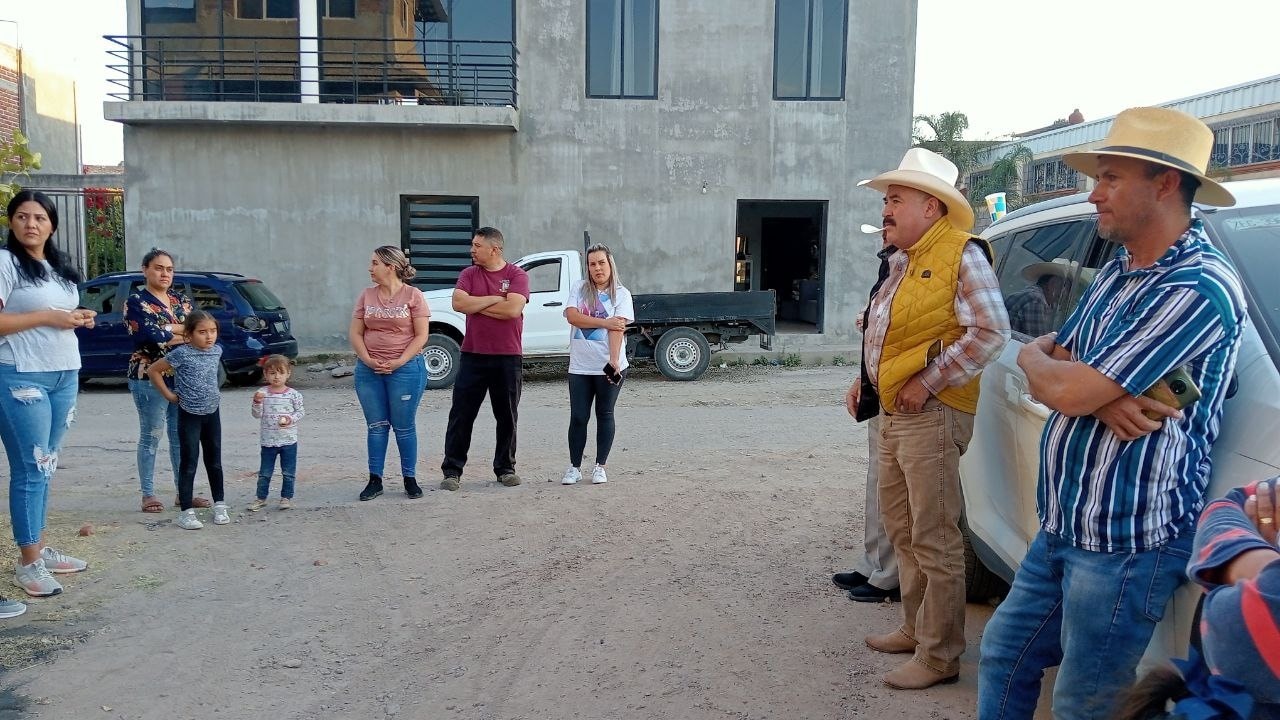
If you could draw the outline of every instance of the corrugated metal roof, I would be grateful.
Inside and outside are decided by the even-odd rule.
[[[1176,109],[1203,119],[1280,102],[1280,74],[1161,104],[1162,107]],[[1054,151],[1103,140],[1111,126],[1114,116],[1060,128],[1022,139],[1021,144],[1029,149],[1038,157]],[[1019,142],[1011,141],[991,147],[978,155],[977,164],[984,167],[991,164]]]

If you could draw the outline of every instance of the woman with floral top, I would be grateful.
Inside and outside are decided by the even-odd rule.
[[[171,464],[176,486],[179,461],[178,406],[168,402],[148,379],[147,370],[151,363],[165,356],[170,348],[185,342],[182,325],[193,306],[190,299],[172,289],[174,266],[172,256],[164,250],[154,248],[143,257],[142,269],[147,284],[129,296],[126,303],[125,318],[128,329],[133,338],[135,350],[130,359],[128,370],[128,382],[139,417],[140,433],[137,451],[137,465],[142,495],[142,512],[161,513],[165,504],[155,495],[153,483],[155,459],[162,433],[167,434]],[[195,507],[209,507],[210,500],[198,496],[192,501]]]

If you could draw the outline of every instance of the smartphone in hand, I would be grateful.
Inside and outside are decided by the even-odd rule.
[[[610,383],[616,385],[620,383],[623,378],[611,362],[609,362],[603,367],[603,371],[606,378]]]
[[[1201,396],[1186,367],[1182,366],[1175,369],[1163,377],[1142,395],[1177,409],[1183,409],[1198,400]],[[1145,410],[1142,413],[1152,420],[1159,420],[1164,416]]]

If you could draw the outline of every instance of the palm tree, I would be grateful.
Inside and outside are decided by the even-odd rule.
[[[1020,168],[1034,160],[1033,151],[1019,143],[993,163],[990,169],[986,171],[983,179],[976,187],[972,188],[969,196],[972,203],[981,204],[988,194],[1002,192],[1006,193],[1006,206],[1010,211],[1023,205],[1020,177]]]
[[[919,115],[914,117],[912,140],[914,145],[938,153],[955,164],[959,171],[958,180],[963,181],[974,164],[976,155],[982,144],[962,139],[969,126],[967,115],[961,112],[944,112],[937,115]]]

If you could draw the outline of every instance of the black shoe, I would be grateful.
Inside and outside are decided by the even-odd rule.
[[[847,596],[852,600],[858,602],[883,602],[888,601],[895,602],[901,600],[900,590],[896,588],[889,590],[885,590],[874,586],[867,583],[861,585],[848,591]]]
[[[359,501],[367,501],[380,496],[383,492],[383,486],[381,476],[370,474],[368,482],[366,486],[359,495]]]
[[[423,492],[416,481],[416,479],[412,477],[404,477],[404,486],[407,496],[412,499],[420,498],[423,496]]]
[[[852,590],[866,583],[869,579],[867,576],[855,571],[841,573],[837,573],[832,576],[832,582],[838,587],[844,590]]]

